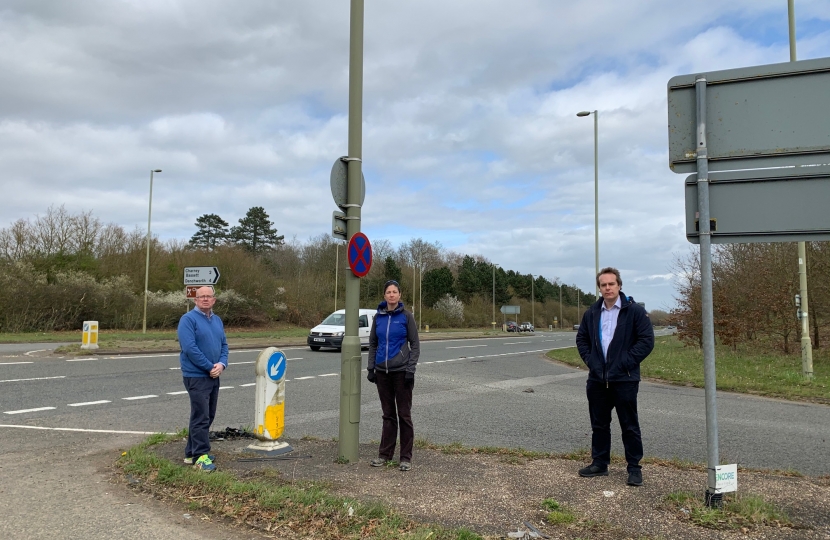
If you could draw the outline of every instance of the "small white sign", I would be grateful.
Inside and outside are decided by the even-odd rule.
[[[218,282],[220,275],[219,271],[217,267],[186,267],[184,270],[184,285],[213,285]]]
[[[715,493],[737,492],[737,464],[732,464],[728,465],[723,465],[715,467]]]

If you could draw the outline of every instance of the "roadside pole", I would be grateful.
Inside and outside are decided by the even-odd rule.
[[[341,460],[353,462],[358,460],[361,393],[361,348],[358,334],[360,279],[349,271],[346,276],[346,318],[345,333],[341,348],[341,371],[338,455]],[[362,172],[362,109],[363,77],[363,34],[364,0],[351,0],[350,17],[349,98],[348,143],[347,172],[347,183],[346,226],[348,239],[360,231]]]
[[[722,494],[717,490],[716,474],[719,464],[719,448],[717,414],[715,348],[713,308],[713,282],[711,248],[711,233],[709,209],[709,172],[706,133],[706,78],[701,76],[696,78],[697,152],[697,172],[700,248],[702,320],[702,333],[704,364],[705,411],[707,434],[707,461],[708,479],[705,500],[706,505],[712,507],[720,507],[722,503]]]
[[[801,330],[802,374],[808,378],[813,378],[812,346],[809,331],[809,314],[808,291],[807,275],[806,242],[800,241],[798,245],[798,265],[800,298],[801,306],[798,313],[800,318]],[[789,38],[790,62],[797,62],[796,45],[796,36],[794,6],[794,0],[788,0],[788,16]]]

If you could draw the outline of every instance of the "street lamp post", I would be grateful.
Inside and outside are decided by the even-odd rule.
[[[534,329],[535,329],[535,302],[534,285],[534,281],[535,275],[531,274],[531,280],[532,302],[532,319],[531,323]]]
[[[559,324],[560,330],[563,326],[563,319],[562,298],[562,284],[560,281],[559,290],[559,295],[560,311]]]
[[[492,283],[492,324],[494,330],[496,323],[495,318],[495,269],[498,264],[492,263],[492,278],[493,276]]]
[[[151,233],[151,217],[152,201],[153,179],[154,173],[161,173],[162,169],[158,169],[154,170],[151,170],[149,198],[148,217],[148,222],[146,244],[145,283],[144,298],[143,320],[142,327],[142,333],[146,334],[147,305],[148,297],[149,265]]]
[[[594,161],[595,183],[594,181],[595,193],[595,275],[599,275],[598,230],[598,110],[592,111],[582,111],[576,114],[579,117],[584,117],[593,114],[594,118]],[[599,298],[599,290],[597,284],[596,289],[596,294]]]

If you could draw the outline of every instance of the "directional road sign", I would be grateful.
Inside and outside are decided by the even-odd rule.
[[[372,253],[371,244],[365,234],[358,232],[353,235],[349,242],[347,251],[349,266],[355,276],[359,277],[363,277],[370,271],[372,263]]]
[[[267,376],[274,381],[279,381],[284,376],[286,368],[286,358],[283,352],[279,351],[272,353],[268,360],[267,367]]]
[[[712,226],[711,243],[733,243],[795,241],[821,241],[830,240],[830,218],[827,211],[827,203],[830,199],[830,167],[815,166],[713,173],[709,174],[709,190],[710,222]],[[699,243],[697,174],[687,176],[685,189],[686,203],[686,236],[690,243]]]
[[[184,270],[184,285],[212,285],[218,282],[220,275],[219,271],[217,267],[186,267]]]
[[[706,125],[709,171],[717,171],[830,163],[830,57],[808,60],[701,73],[706,79]],[[674,76],[668,83],[669,165],[675,173],[696,173],[696,139],[697,127],[695,82],[697,74]]]

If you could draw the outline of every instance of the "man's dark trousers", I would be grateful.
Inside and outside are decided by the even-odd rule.
[[[414,439],[414,427],[411,418],[411,410],[413,386],[405,381],[405,371],[392,372],[386,373],[376,369],[376,383],[381,404],[383,421],[382,433],[378,456],[386,460],[392,460],[394,454],[399,425],[400,427],[400,462],[411,462]]]
[[[202,455],[208,454],[210,450],[209,429],[215,417],[217,406],[220,383],[219,378],[203,377],[183,377],[184,385],[189,395],[191,407],[188,436],[184,456],[197,458]]]
[[[637,398],[639,382],[614,382],[606,383],[598,381],[588,380],[586,389],[592,430],[592,456],[593,464],[606,468],[610,463],[611,437],[611,412],[615,407],[621,430],[628,472],[641,470],[640,461],[643,456],[643,448],[637,410]]]

